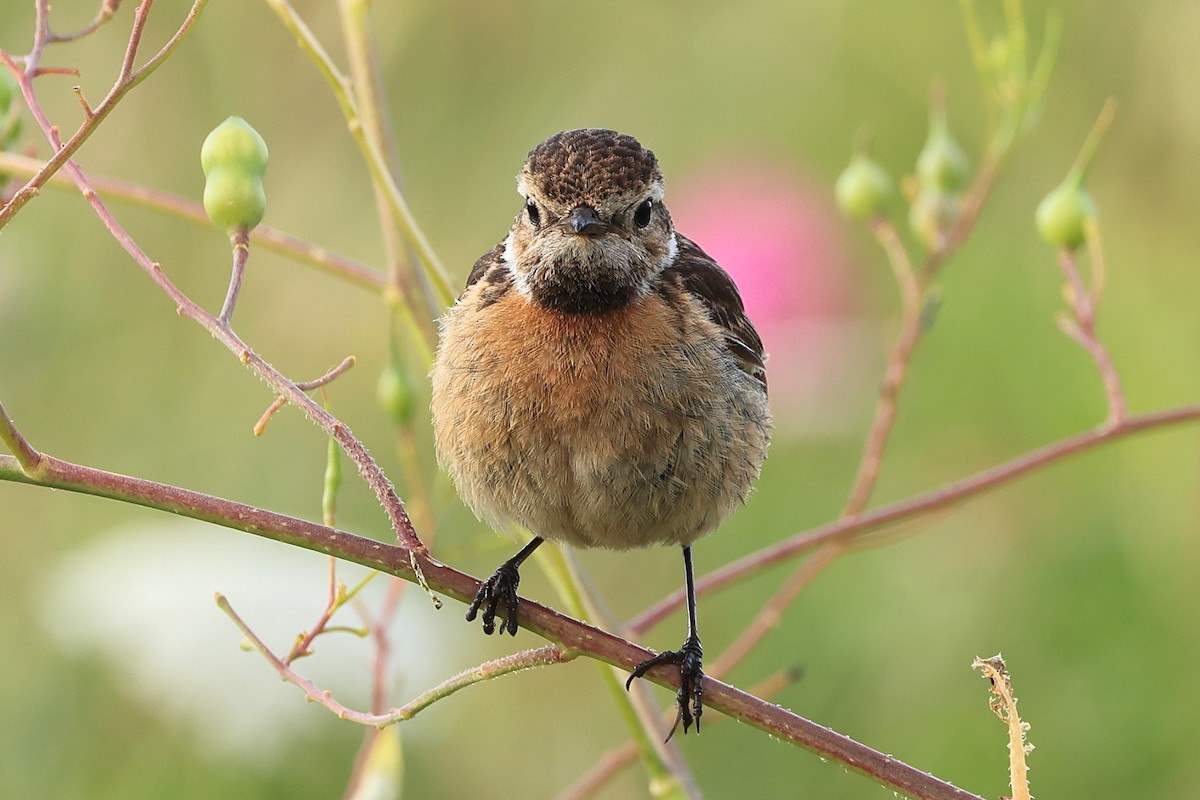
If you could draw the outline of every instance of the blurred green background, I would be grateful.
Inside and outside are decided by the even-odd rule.
[[[562,3],[380,2],[374,13],[409,202],[456,280],[503,235],[520,205],[511,183],[527,150],[554,130],[594,124],[631,132],[656,151],[668,177],[668,204],[745,211],[747,191],[704,192],[732,175],[805,200],[794,224],[817,238],[803,279],[772,273],[767,288],[822,287],[837,298],[792,297],[800,319],[769,309],[778,438],[751,503],[696,549],[701,572],[837,515],[854,472],[896,310],[889,269],[863,229],[834,215],[830,189],[863,122],[875,131],[875,155],[896,175],[909,170],[924,138],[929,80],[945,80],[954,132],[978,160],[982,102],[955,2]],[[1179,798],[1200,793],[1200,685],[1193,676],[1200,649],[1197,432],[1194,425],[1139,437],[1068,460],[836,564],[795,605],[767,641],[730,679],[746,687],[782,667],[799,666],[804,676],[775,699],[797,712],[986,797],[1007,793],[1006,741],[970,659],[1004,651],[1031,731],[1033,791],[1037,796]],[[280,684],[210,601],[221,590],[254,622],[270,617],[277,650],[314,620],[324,600],[322,558],[118,503],[0,483],[0,796],[72,798],[327,798],[341,794],[362,734]],[[1016,153],[969,245],[945,272],[942,315],[915,360],[876,501],[900,500],[1101,422],[1102,388],[1086,355],[1054,328],[1061,274],[1030,222],[1037,200],[1062,177],[1106,96],[1120,98],[1120,112],[1092,172],[1111,267],[1100,323],[1135,412],[1187,404],[1199,395],[1200,112],[1194,88],[1200,75],[1200,7],[1186,0],[1063,0],[1064,39],[1039,129]],[[185,320],[116,245],[75,192],[45,191],[0,234],[0,398],[34,444],[57,456],[318,519],[325,441],[290,409],[257,440],[249,430],[271,397],[226,351]],[[85,169],[200,198],[199,142],[228,114],[245,115],[270,143],[267,223],[376,266],[383,257],[368,179],[327,88],[264,3],[212,3],[184,47],[114,113],[77,158]],[[582,661],[468,689],[402,727],[407,798],[553,797],[625,735],[592,665]],[[407,492],[390,428],[373,395],[387,352],[385,309],[375,296],[267,252],[255,252],[234,324],[241,335],[291,377],[311,379],[353,352],[359,364],[332,387],[334,406]],[[706,721],[705,734],[680,743],[708,797],[884,798],[886,790],[749,728]],[[393,632],[396,703],[477,661],[541,643],[529,634],[496,642],[410,591]],[[116,216],[186,292],[216,310],[227,283],[228,249],[222,234],[114,202]],[[110,26],[80,43],[47,50],[45,64],[79,67],[80,77],[46,76],[37,85],[50,117],[70,131],[80,115],[72,84],[98,103],[119,64],[133,3]],[[580,556],[618,615],[629,618],[681,582],[677,552],[665,550],[637,554],[585,553]],[[441,481],[437,556],[484,575],[512,548],[461,509]],[[701,602],[706,652],[720,653],[788,571],[785,566]],[[321,648],[311,667],[351,705],[367,703],[371,646],[347,639]],[[371,495],[349,475],[339,524],[381,538],[387,525]],[[21,54],[32,40],[32,2],[0,5],[0,48]],[[832,358],[793,359],[788,330],[808,330],[814,315],[829,323]],[[334,3],[296,3],[338,59],[343,54]],[[145,50],[168,37],[188,4],[155,4]],[[56,4],[55,26],[69,31],[90,19],[95,3]],[[634,766],[600,796],[644,797],[646,781]],[[655,650],[677,645],[684,625],[678,616],[643,637]],[[530,569],[522,591],[553,604],[552,588]],[[1047,5],[1025,4],[1033,41],[1040,41]],[[983,17],[998,29],[1001,4],[979,0]],[[276,691],[285,702],[260,709],[250,701]]]

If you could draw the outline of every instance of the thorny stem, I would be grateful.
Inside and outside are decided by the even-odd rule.
[[[1013,800],[1032,800],[1029,787],[1027,757],[1034,747],[1025,739],[1029,726],[1021,720],[1017,708],[1017,699],[1014,695],[1010,676],[1001,655],[985,659],[976,657],[971,666],[980,670],[991,683],[989,705],[993,711],[1007,725],[1009,737],[1010,788]]]
[[[296,382],[296,386],[303,391],[310,391],[327,385],[356,364],[355,356],[348,356],[335,367],[323,375],[313,380]],[[261,436],[264,432],[267,424],[276,412],[286,404],[287,400],[282,396],[277,396],[256,423],[253,429],[254,436]]]
[[[36,475],[28,475],[15,457],[0,456],[0,479],[82,492],[177,513],[331,555],[416,582],[412,551],[264,510],[187,490],[77,465],[43,454]],[[931,493],[803,533],[700,580],[698,591],[710,590],[833,538],[855,536],[957,504],[1024,474],[1105,443],[1153,429],[1200,420],[1200,404],[1129,417],[1116,426],[1087,432],[1058,442]],[[706,705],[863,773],[892,789],[920,798],[969,798],[974,797],[787,711],[711,678],[707,679],[705,690]],[[565,658],[583,654],[629,670],[651,655],[648,650],[523,598],[521,626],[555,643]],[[481,585],[478,580],[420,554],[416,557],[431,587],[467,603]],[[676,607],[669,601],[643,615],[635,625],[641,630]],[[661,685],[674,685],[657,672],[647,677]]]
[[[274,512],[176,487],[98,470],[44,455],[36,478],[25,474],[14,457],[0,455],[0,479],[80,492],[133,503],[199,519],[348,560],[416,583],[423,579],[433,588],[466,604],[482,585],[478,579],[435,561],[423,554]],[[863,774],[881,784],[912,797],[930,800],[979,800],[975,796],[791,712],[710,677],[705,682],[705,706],[724,713]],[[654,655],[644,648],[537,603],[522,598],[520,626],[552,642],[560,653],[550,663],[586,655],[629,671]],[[678,677],[668,677],[669,671],[653,671],[645,679],[677,690]],[[309,683],[302,685],[311,698],[319,700],[322,693]],[[429,697],[418,704],[422,709],[439,698]],[[1200,407],[1190,411],[1200,419]]]

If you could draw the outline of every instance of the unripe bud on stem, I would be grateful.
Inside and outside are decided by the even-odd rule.
[[[201,163],[206,179],[203,201],[206,212],[214,223],[231,235],[239,230],[250,231],[260,222],[265,212],[266,199],[262,181],[268,161],[268,151],[265,141],[249,124],[239,117],[230,117],[206,137],[201,150]]]

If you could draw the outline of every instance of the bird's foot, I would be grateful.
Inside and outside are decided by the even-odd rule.
[[[663,664],[671,664],[678,665],[680,673],[680,686],[676,698],[677,712],[676,719],[667,737],[668,742],[682,722],[685,735],[693,721],[699,734],[703,706],[702,701],[704,674],[702,668],[703,651],[699,638],[690,635],[678,651],[665,651],[637,666],[631,673],[626,683],[627,691],[635,678],[643,677],[650,669]]]
[[[467,611],[466,617],[467,621],[473,621],[482,606],[482,621],[484,633],[490,635],[496,630],[495,619],[498,608],[502,602],[506,617],[501,621],[500,634],[506,631],[515,637],[518,626],[517,618],[519,573],[517,565],[506,561],[487,580],[482,583]]]

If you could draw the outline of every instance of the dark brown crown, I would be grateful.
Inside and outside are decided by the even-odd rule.
[[[656,182],[662,182],[662,175],[653,152],[643,147],[635,138],[608,129],[579,129],[557,133],[540,144],[529,153],[522,175],[527,185],[536,190],[548,201],[570,206],[585,204],[597,206],[606,198],[616,195],[637,195],[645,192]]]

